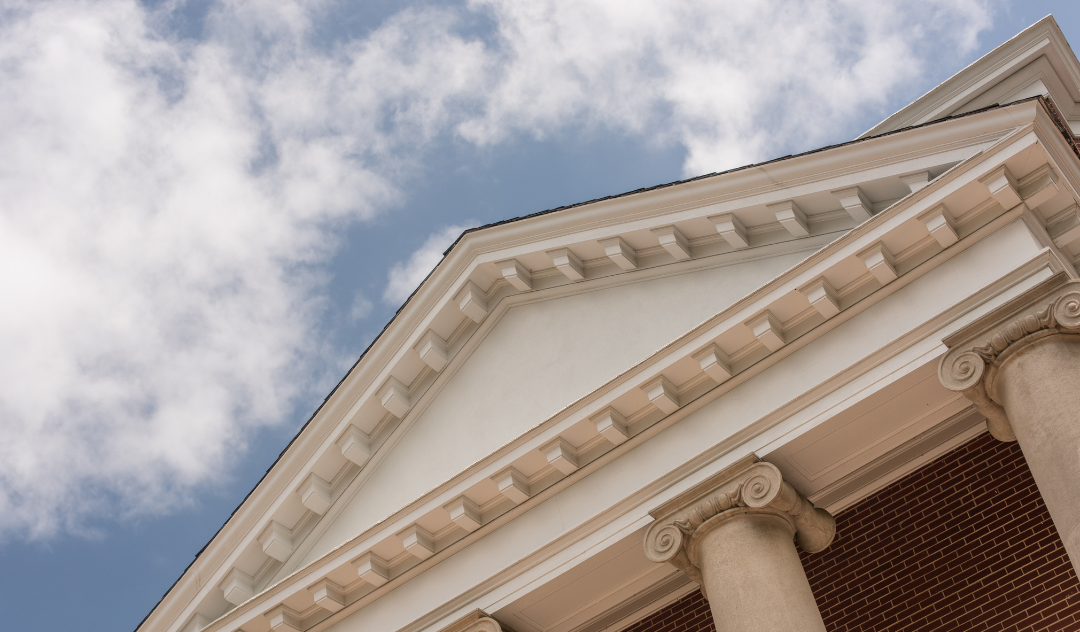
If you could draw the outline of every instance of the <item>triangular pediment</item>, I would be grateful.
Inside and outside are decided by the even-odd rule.
[[[779,243],[752,258],[736,257],[717,258],[708,266],[670,266],[678,269],[629,281],[606,283],[574,293],[521,302],[506,310],[468,353],[443,370],[442,382],[413,406],[409,428],[369,478],[345,497],[298,563],[307,563],[355,535],[358,525],[371,524],[399,509],[402,498],[415,498],[510,443],[656,352],[667,344],[797,264],[831,240],[828,235]],[[540,472],[547,463],[540,463],[532,474]]]
[[[323,559],[344,543],[418,509],[450,487],[471,485],[466,495],[478,524],[513,507],[514,489],[541,489],[611,440],[592,426],[564,446],[565,458],[538,449],[500,476],[485,475],[471,483],[473,473],[497,463],[562,414],[580,407],[662,349],[680,339],[886,209],[919,192],[960,161],[979,152],[1009,133],[1013,124],[1008,114],[989,114],[1001,131],[972,138],[963,124],[912,130],[905,135],[869,140],[474,231],[463,236],[316,417],[308,431],[322,446],[281,500],[260,539],[249,544],[238,566],[259,589]],[[754,363],[776,340],[815,323],[822,310],[797,291],[779,300],[762,322],[750,322],[719,349],[710,369]],[[426,542],[438,542],[461,528],[450,509],[440,507],[415,524],[419,532],[398,534],[371,550],[391,568],[413,559]],[[705,356],[657,383],[660,405],[706,388]],[[854,296],[873,278],[856,258],[822,289],[823,297]],[[613,424],[626,430],[652,421],[651,391],[634,389],[646,408],[632,403]],[[280,563],[267,560],[275,522],[291,535],[288,547],[280,547]],[[925,248],[931,236],[917,236],[910,248]]]

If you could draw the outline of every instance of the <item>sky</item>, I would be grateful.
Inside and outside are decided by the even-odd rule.
[[[1080,43],[1080,8],[1070,1],[934,0],[617,0],[473,0],[462,3],[310,0],[0,1],[0,357],[0,608],[6,629],[132,631],[239,504],[309,416],[465,228],[850,140],[1035,21],[1052,12],[1071,41]]]

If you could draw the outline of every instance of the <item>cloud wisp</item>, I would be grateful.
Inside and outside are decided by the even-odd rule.
[[[383,296],[383,301],[391,305],[399,305],[405,302],[413,292],[441,260],[445,251],[470,224],[450,226],[437,231],[429,236],[421,247],[412,253],[407,261],[397,263],[389,270],[387,284]]]
[[[328,46],[318,42],[316,25],[329,9],[324,2],[233,2],[212,5],[198,42],[168,32],[171,4],[155,10],[132,0],[0,3],[0,228],[0,483],[0,537],[42,538],[82,528],[88,518],[167,513],[225,473],[253,431],[282,421],[311,386],[318,359],[320,278],[344,224],[366,221],[403,198],[402,181],[422,171],[425,146],[443,136],[482,146],[578,128],[685,145],[688,176],[756,160],[792,143],[805,148],[846,128],[853,112],[883,105],[897,89],[916,81],[935,57],[967,54],[990,21],[988,6],[976,0],[914,0],[901,11],[885,0],[709,3],[701,0],[473,1],[461,7],[402,9],[369,33]],[[453,225],[432,235],[416,253],[390,270],[384,301],[402,302],[463,228]],[[494,30],[476,35],[459,26],[469,13],[489,17]],[[371,303],[358,294],[351,315],[363,319]]]

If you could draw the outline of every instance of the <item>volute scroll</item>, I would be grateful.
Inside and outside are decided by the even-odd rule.
[[[505,632],[500,623],[482,610],[475,610],[439,631],[442,632]]]
[[[1001,369],[1020,350],[1051,336],[1080,334],[1080,281],[1069,281],[1065,273],[1059,273],[995,311],[1005,316],[981,318],[943,341],[950,348],[939,364],[939,379],[944,386],[967,397],[987,419],[988,428],[994,437],[1003,441],[1015,441],[1016,437],[1001,402],[996,395],[997,379]]]
[[[695,544],[704,534],[726,521],[750,513],[772,514],[789,522],[799,546],[809,552],[816,552],[828,547],[835,534],[835,519],[826,511],[816,507],[782,478],[780,471],[772,464],[759,461],[751,455],[649,513],[656,519],[645,533],[645,553],[653,562],[670,562],[701,585],[701,573],[696,563]]]

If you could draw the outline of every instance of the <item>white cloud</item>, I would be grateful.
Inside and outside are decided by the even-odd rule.
[[[416,146],[437,130],[442,98],[465,89],[454,68],[475,66],[472,43],[434,38],[414,49],[416,32],[437,37],[436,14],[403,14],[341,58],[317,54],[303,43],[303,5],[229,5],[209,17],[207,42],[196,45],[164,39],[147,26],[154,18],[135,2],[35,3],[10,8],[0,26],[0,149],[6,157],[0,175],[0,349],[0,535],[46,536],[60,529],[78,529],[86,515],[151,513],[171,510],[195,488],[227,472],[234,455],[256,427],[281,422],[297,396],[312,386],[316,344],[317,267],[334,251],[336,226],[370,217],[397,195],[392,178]],[[257,60],[244,58],[254,25],[275,35]]]
[[[539,136],[570,121],[633,132],[677,142],[689,149],[684,172],[693,175],[730,168],[765,158],[792,145],[809,148],[829,139],[855,115],[883,105],[895,89],[917,82],[932,60],[952,59],[973,49],[977,33],[990,27],[989,0],[914,0],[903,3],[886,0],[744,0],[720,3],[710,0],[534,0],[471,0],[472,7],[492,12],[500,32],[498,77],[485,103],[485,115],[462,123],[459,129],[465,137],[480,143],[500,142],[510,130],[525,130]]]
[[[383,295],[384,302],[393,305],[400,305],[406,300],[441,260],[445,251],[469,225],[456,225],[444,228],[430,235],[421,247],[412,253],[407,261],[395,264],[388,273],[388,283]]]
[[[154,29],[169,22],[170,5],[155,14],[133,0],[88,3],[62,0],[0,4],[0,290],[0,532],[1,536],[40,537],[81,526],[87,516],[165,512],[223,473],[255,428],[281,422],[297,396],[311,386],[317,341],[318,271],[333,251],[342,224],[365,220],[402,197],[397,184],[422,167],[425,143],[448,133],[479,145],[584,126],[687,146],[689,175],[758,159],[795,137],[804,146],[834,134],[857,111],[882,104],[897,87],[917,80],[931,59],[966,52],[990,19],[984,2],[912,0],[901,9],[884,0],[706,2],[702,0],[580,0],[576,2],[476,0],[466,9],[404,9],[366,36],[327,49],[314,44],[313,23],[329,5],[321,2],[231,2],[213,6],[200,42],[177,39]],[[462,227],[453,226],[431,236],[417,252],[391,270],[383,300],[401,303],[433,267]],[[499,31],[485,40],[456,31],[462,11],[485,12]],[[371,308],[360,295],[352,313]]]

